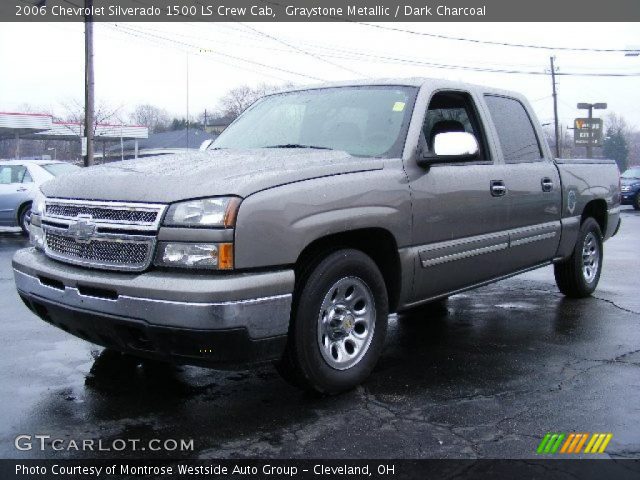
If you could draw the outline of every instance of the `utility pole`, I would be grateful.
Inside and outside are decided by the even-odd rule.
[[[85,0],[86,15],[85,16],[85,110],[84,133],[86,140],[86,154],[84,158],[84,166],[90,166],[94,164],[94,94],[94,74],[93,51],[93,17],[92,12],[93,4],[93,0]]]
[[[560,156],[559,133],[558,116],[557,101],[557,96],[555,76],[555,67],[554,63],[555,57],[551,55],[550,60],[551,75],[552,83],[552,91],[554,111],[554,120],[555,142],[555,149],[556,157],[559,158]]]
[[[189,146],[189,113],[190,115],[189,106],[189,53],[187,53],[186,58],[186,118],[186,148],[188,152]]]

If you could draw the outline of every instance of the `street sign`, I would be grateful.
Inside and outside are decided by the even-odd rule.
[[[601,118],[576,118],[574,121],[574,142],[576,146],[601,146],[603,134],[603,122]]]
[[[82,137],[81,140],[81,154],[84,158],[87,154],[87,137]]]

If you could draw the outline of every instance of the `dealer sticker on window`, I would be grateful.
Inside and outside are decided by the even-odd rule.
[[[405,102],[399,102],[399,101],[394,103],[393,108],[392,110],[395,112],[401,112],[404,110],[405,106]]]

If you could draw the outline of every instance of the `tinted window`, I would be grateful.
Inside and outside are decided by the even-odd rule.
[[[28,174],[26,167],[21,165],[2,165],[0,168],[0,184],[5,184],[22,183]],[[30,175],[27,179],[27,181],[30,181]]]
[[[494,96],[486,96],[485,98],[494,124],[496,128],[506,163],[516,163],[540,161],[542,156],[532,123],[524,107],[519,101],[509,98]]]
[[[43,169],[44,169],[49,173],[54,176],[58,176],[67,173],[71,173],[81,168],[73,164],[61,163],[56,164],[49,164],[41,165]]]

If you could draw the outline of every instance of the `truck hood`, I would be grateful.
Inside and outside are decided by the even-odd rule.
[[[41,189],[46,196],[70,199],[167,203],[196,198],[220,195],[236,195],[244,197],[265,189],[314,178],[383,168],[383,159],[354,157],[341,151],[301,149],[288,149],[223,150],[195,152],[116,162],[83,169],[77,172],[61,176],[43,185]]]

